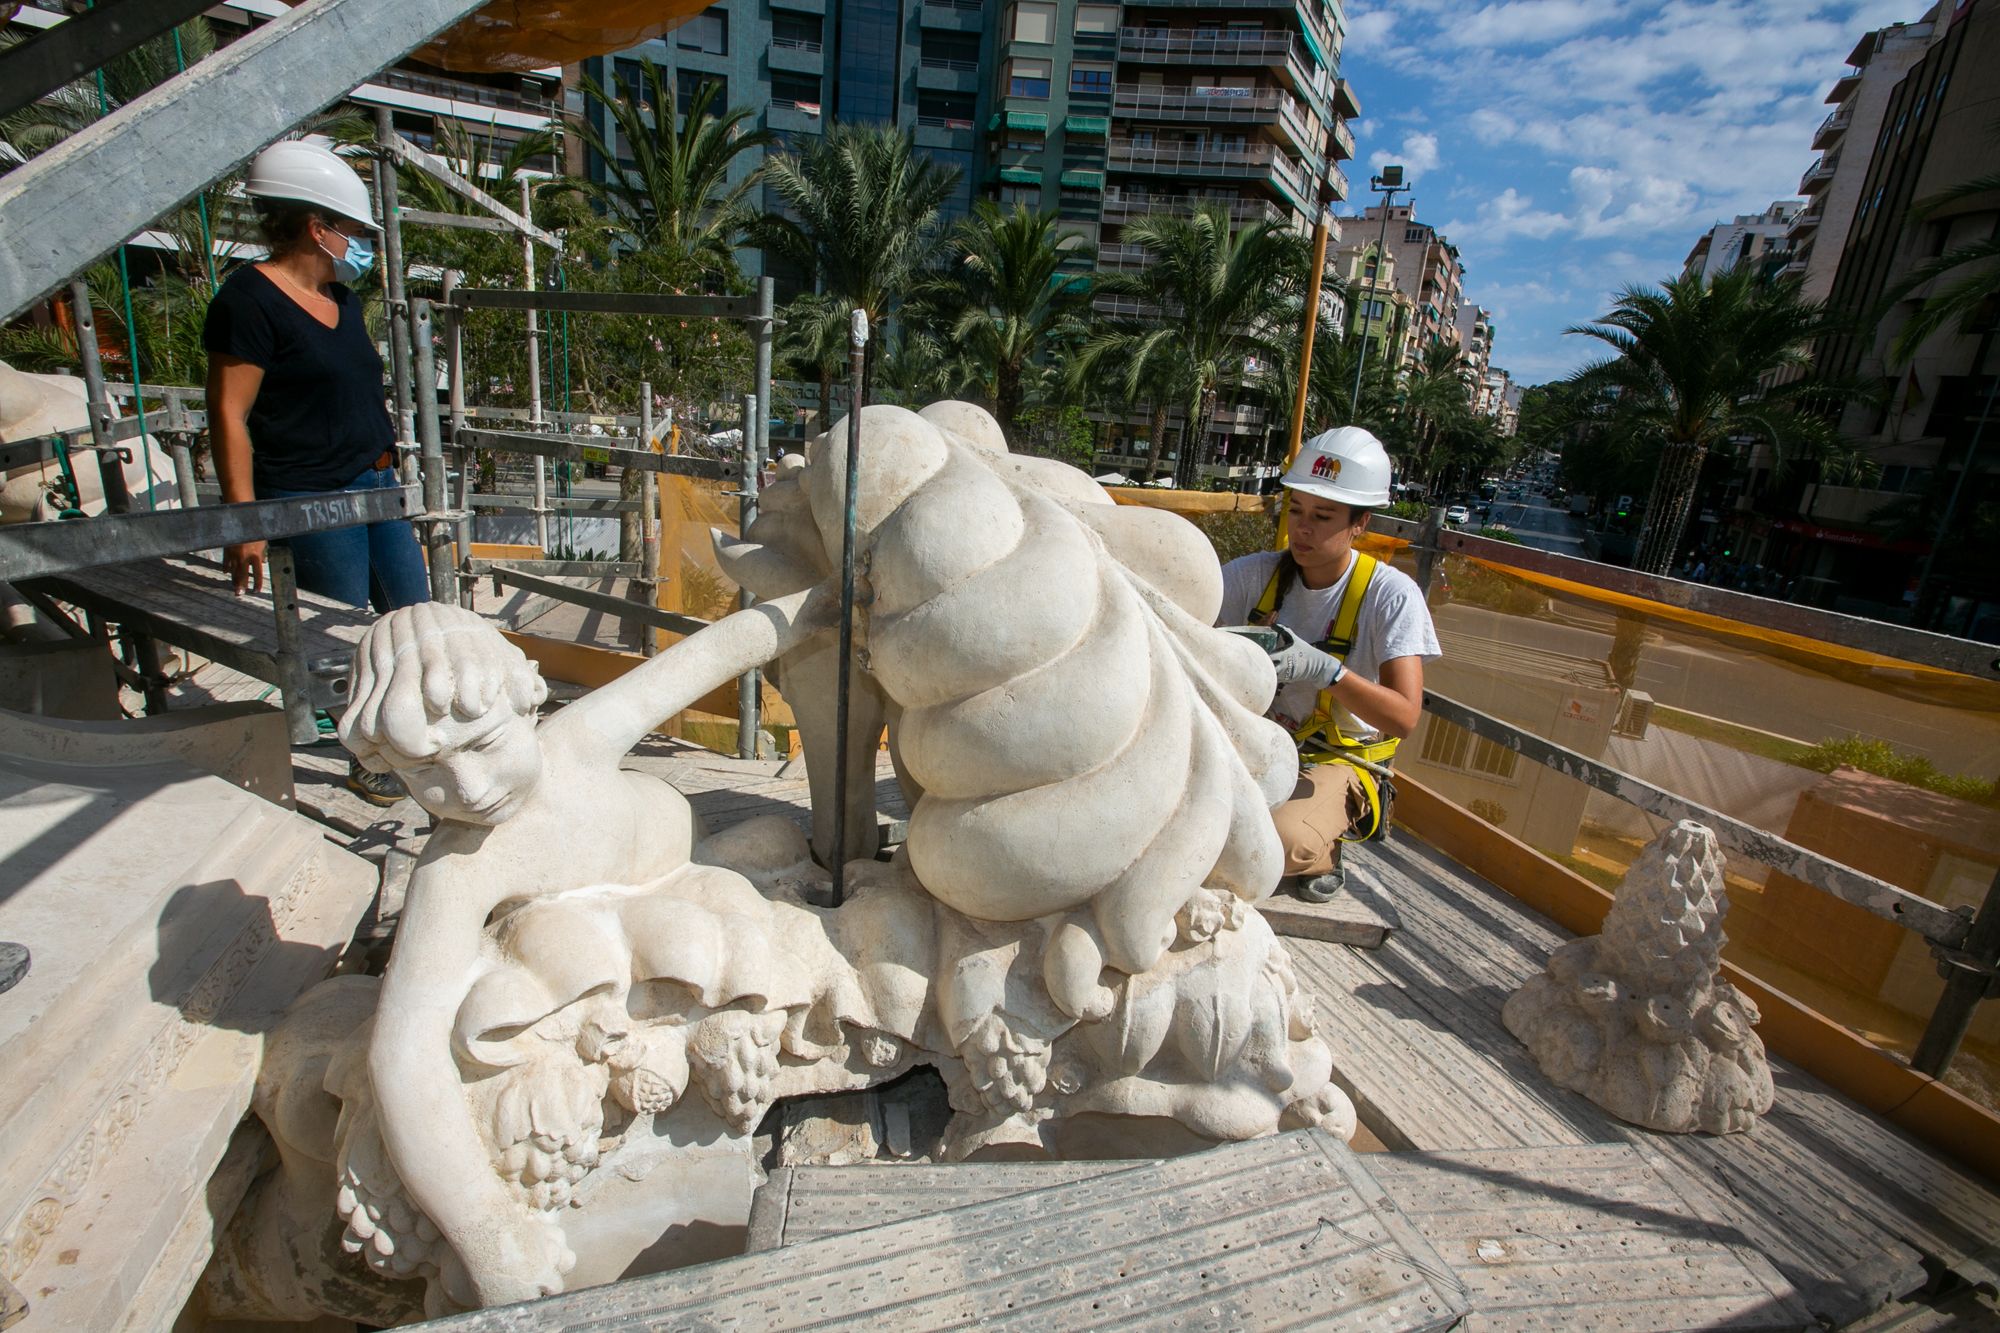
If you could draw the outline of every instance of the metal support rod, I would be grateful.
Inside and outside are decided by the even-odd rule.
[[[304,655],[304,634],[298,611],[298,596],[294,560],[288,546],[274,542],[267,551],[267,569],[273,604],[276,642],[275,665],[291,742],[297,746],[317,742],[318,730],[312,698],[311,674]]]
[[[133,499],[126,478],[119,450],[114,445],[114,416],[102,367],[92,305],[86,281],[78,277],[70,283],[71,300],[93,437],[107,508],[113,512],[131,512]]]
[[[532,306],[526,313],[526,327],[529,397],[529,422],[537,428],[543,424],[543,404],[540,380],[540,347],[538,314]],[[536,544],[546,553],[548,549],[548,463],[539,455],[534,462],[534,492]],[[522,240],[526,286],[531,292],[537,285],[533,238],[523,234]],[[521,182],[522,214],[532,219],[531,183],[524,177]]]
[[[418,396],[415,407],[420,445],[422,491],[426,514],[418,521],[428,561],[432,600],[442,602],[454,599],[456,576],[451,557],[450,523],[445,517],[445,479],[435,387],[436,371],[432,332],[433,315],[431,302],[419,299],[412,306],[412,333],[415,346]]]
[[[1937,1079],[1942,1077],[1960,1047],[1980,1002],[1995,997],[1995,968],[2000,965],[2000,871],[1996,874],[1960,950],[1943,959],[1947,970],[1944,990],[1912,1055],[1911,1068]]]
[[[639,518],[640,532],[640,578],[637,591],[649,607],[657,607],[660,563],[660,538],[658,518],[658,475],[649,470],[640,474]],[[641,382],[639,445],[645,451],[654,452],[653,385],[649,382]],[[658,635],[651,626],[643,627],[642,654],[648,658],[659,652]]]
[[[739,534],[747,539],[750,527],[757,515],[757,489],[760,470],[756,441],[757,431],[753,423],[759,413],[760,401],[756,395],[745,395],[743,399],[743,422],[739,504]],[[748,760],[758,758],[756,741],[759,724],[759,671],[753,668],[738,679],[738,758]],[[746,610],[755,603],[754,595],[746,587],[739,592],[739,606]]]
[[[180,506],[187,509],[195,508],[199,503],[191,449],[185,438],[181,437],[169,444],[169,453],[172,460]]]
[[[849,732],[855,584],[855,551],[857,527],[857,495],[860,454],[860,431],[866,344],[870,333],[866,312],[857,308],[850,316],[850,406],[846,446],[843,533],[841,559],[841,605],[836,713],[837,744],[831,905],[838,908],[844,900],[844,872],[849,801],[849,764],[852,741]]]
[[[1416,539],[1416,580],[1423,593],[1428,594],[1434,574],[1438,555],[1438,537],[1444,526],[1445,507],[1432,505],[1427,511]]]
[[[1357,349],[1355,382],[1350,402],[1350,420],[1358,423],[1360,398],[1374,303],[1373,293],[1382,288],[1386,253],[1386,235],[1392,201],[1400,187],[1381,185],[1382,177],[1378,176],[1370,181],[1374,189],[1382,195],[1382,214],[1377,247],[1375,273],[1362,297],[1364,318]]]
[[[753,389],[760,409],[755,433],[756,457],[760,466],[770,458],[770,420],[772,413],[772,364],[775,336],[775,279],[766,275],[758,279],[756,293],[756,321],[753,329],[754,351]],[[746,444],[750,439],[746,422]]]
[[[450,303],[460,277],[456,270],[446,269],[441,280],[446,348],[446,372],[451,432],[458,469],[458,484],[452,507],[461,515],[456,524],[456,569],[460,576],[458,594],[460,606],[473,610],[476,603],[475,581],[464,576],[472,556],[473,520],[471,501],[473,478],[477,460],[473,450],[464,447],[461,436],[466,420],[463,348],[463,311]]]
[[[413,441],[413,398],[410,366],[411,340],[399,202],[399,181],[396,163],[388,148],[395,135],[391,113],[388,107],[377,107],[376,118],[378,199],[383,235],[384,276],[392,378],[400,441]]]

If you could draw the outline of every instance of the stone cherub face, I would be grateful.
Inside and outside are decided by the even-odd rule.
[[[369,769],[395,772],[419,804],[441,819],[495,826],[515,814],[541,780],[544,754],[536,730],[536,708],[546,696],[546,685],[524,654],[479,617],[460,608],[431,603],[396,610],[372,625],[357,649],[354,700],[339,726],[343,743]]]

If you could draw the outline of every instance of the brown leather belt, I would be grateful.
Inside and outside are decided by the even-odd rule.
[[[374,470],[393,469],[396,465],[396,449],[392,446],[378,457],[371,466]]]

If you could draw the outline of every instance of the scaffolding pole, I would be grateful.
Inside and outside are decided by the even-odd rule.
[[[660,563],[660,539],[658,527],[658,479],[653,471],[647,470],[640,473],[639,519],[640,523],[640,575],[638,591],[648,606],[657,607]],[[650,453],[655,450],[652,384],[648,381],[640,384],[640,447]],[[647,657],[655,656],[659,650],[656,630],[649,626],[642,626],[642,654]]]
[[[540,351],[538,318],[535,308],[529,307],[526,317],[530,425],[538,430],[543,423],[543,403],[540,379]],[[538,455],[534,461],[534,497],[536,544],[546,553],[548,549],[548,462]],[[530,292],[537,287],[534,239],[524,232],[522,236],[526,285]],[[531,183],[524,178],[521,182],[522,210],[523,216],[531,216]]]
[[[422,388],[415,406],[420,448],[422,488],[425,513],[419,520],[428,563],[432,599],[443,603],[455,598],[456,574],[451,556],[450,520],[446,512],[444,467],[436,400],[436,372],[432,333],[432,304],[427,300],[417,300],[412,306],[412,331],[416,357],[416,380]]]
[[[759,416],[760,401],[756,395],[746,395],[743,400],[744,424],[739,485],[739,535],[746,539],[757,515],[759,467],[756,440],[758,432],[752,422]],[[759,727],[760,671],[754,668],[742,675],[738,682],[738,758],[757,759],[757,735]],[[756,602],[753,595],[746,587],[739,591],[739,606],[746,610]]]
[[[396,405],[399,441],[408,442],[415,439],[410,363],[411,339],[402,235],[397,163],[391,147],[396,137],[390,109],[378,106],[376,116],[378,203],[383,231],[384,274],[393,390]]]

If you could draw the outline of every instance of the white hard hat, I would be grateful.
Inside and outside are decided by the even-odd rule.
[[[366,186],[351,166],[328,148],[295,139],[270,145],[252,161],[245,188],[252,198],[303,203],[379,230],[372,211]]]
[[[1387,505],[1390,497],[1391,463],[1384,446],[1372,433],[1360,427],[1348,426],[1327,431],[1307,441],[1281,482],[1284,487],[1327,500],[1356,507],[1371,508]]]

